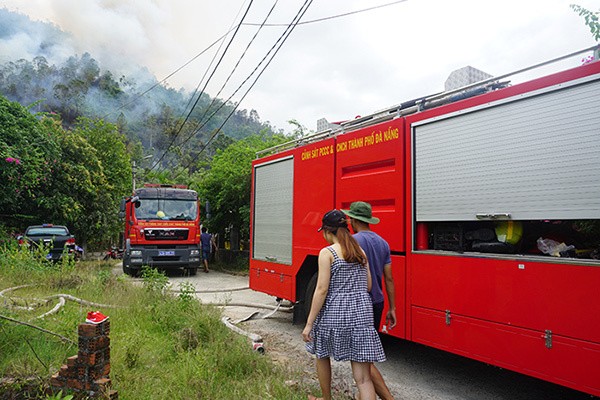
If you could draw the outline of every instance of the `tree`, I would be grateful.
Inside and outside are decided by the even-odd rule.
[[[90,238],[97,239],[103,237],[106,233],[106,227],[110,227],[111,216],[117,217],[116,204],[112,205],[111,187],[108,183],[103,167],[96,150],[84,137],[73,131],[65,130],[57,124],[55,128],[57,132],[56,139],[61,149],[61,156],[39,203],[43,215],[54,223],[68,225],[75,234],[80,244],[85,245]]]
[[[313,133],[315,132],[310,131],[304,126],[301,123],[294,119],[292,119],[287,121],[288,123],[294,127],[292,131],[291,136],[296,139],[300,139]]]
[[[100,175],[88,183],[98,192],[89,200],[95,203],[88,208],[89,214],[80,219],[84,224],[95,227],[95,230],[91,230],[92,237],[102,242],[107,236],[112,237],[116,236],[121,229],[121,224],[118,215],[120,198],[131,193],[132,164],[130,156],[127,150],[124,137],[120,134],[115,125],[99,119],[78,118],[74,130],[74,134],[83,138],[93,149],[93,157],[97,159],[101,167]]]
[[[31,219],[35,218],[38,214],[38,202],[44,191],[49,179],[56,170],[61,151],[59,146],[54,139],[53,132],[39,122],[26,108],[15,102],[11,102],[0,96],[0,125],[1,129],[0,142],[0,179],[3,189],[0,193],[0,207],[2,216],[13,216],[18,215]]]
[[[210,169],[201,175],[199,186],[199,194],[205,206],[208,201],[211,209],[210,219],[204,221],[211,231],[223,233],[229,229],[233,232],[239,232],[241,238],[248,238],[249,233],[251,178],[251,164],[258,151],[284,142],[290,139],[282,135],[272,135],[263,130],[258,134],[252,135],[231,144],[224,150],[218,150],[214,158]]]
[[[600,11],[596,12],[593,12],[575,4],[572,4],[569,6],[585,20],[585,24],[589,27],[593,37],[596,41],[600,41],[600,20],[599,22]]]
[[[115,125],[100,119],[91,119],[82,117],[77,120],[74,130],[75,133],[84,137],[91,146],[96,150],[96,154],[102,165],[105,176],[114,198],[117,199],[128,194],[131,190],[131,162],[130,157],[127,151],[125,138],[120,133]]]
[[[120,197],[130,192],[130,159],[123,138],[113,125],[100,120],[79,119],[74,130],[65,130],[58,116],[51,114],[33,115],[25,108],[0,96],[0,176],[4,190],[0,191],[0,206],[2,210],[2,220],[19,231],[32,224],[49,223],[67,225],[83,245],[90,239],[96,244],[108,240],[119,231],[118,206]]]

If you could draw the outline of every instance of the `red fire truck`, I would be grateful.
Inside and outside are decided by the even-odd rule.
[[[342,123],[330,129],[271,150],[253,162],[251,221],[250,288],[295,303],[294,322],[302,321],[304,304],[314,293],[309,284],[316,276],[318,251],[326,244],[317,229],[325,212],[334,208],[347,209],[353,201],[368,201],[381,222],[371,227],[390,243],[396,294],[398,325],[386,334],[423,344],[600,396],[600,140],[600,61],[593,62],[516,85],[496,77],[450,92],[416,100],[364,117]]]
[[[198,197],[196,192],[182,185],[145,184],[144,187],[136,189],[131,197],[123,199],[121,203],[121,215],[125,222],[125,229],[124,233],[125,247],[123,258],[123,271],[133,276],[138,275],[143,265],[160,269],[184,268],[190,275],[195,275],[201,263],[200,240],[200,218]]]

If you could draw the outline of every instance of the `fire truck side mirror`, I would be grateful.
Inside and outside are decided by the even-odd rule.
[[[120,205],[119,216],[121,219],[125,218],[125,211],[126,199],[124,198],[122,199],[121,200]]]

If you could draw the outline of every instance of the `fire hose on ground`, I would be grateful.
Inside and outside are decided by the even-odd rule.
[[[270,312],[261,316],[259,311],[255,311],[246,317],[235,321],[228,317],[222,317],[221,321],[230,329],[239,334],[246,336],[252,340],[253,351],[254,350],[261,354],[265,352],[263,339],[260,335],[246,331],[238,327],[237,324],[254,319],[265,319],[270,317],[278,311],[289,312],[293,312],[293,306],[288,306],[282,307],[282,300],[279,299],[276,306],[266,304],[243,302],[224,302],[204,303],[216,306],[234,306],[255,308],[270,309]],[[85,305],[99,306],[113,308],[114,306],[86,301],[67,294],[56,294],[43,299],[35,299],[35,306],[40,306],[47,303],[53,298],[58,298],[59,302],[53,309],[41,315],[33,319],[40,319],[55,313],[65,305],[65,300],[73,301]],[[11,303],[15,302],[17,298],[7,298],[5,295],[9,292],[28,287],[38,285],[20,285],[22,286],[11,287],[0,291],[0,298],[4,298],[4,302],[13,307],[32,311],[36,308],[29,304],[25,306],[19,306]],[[236,288],[221,290],[195,290],[194,293],[212,293],[237,291],[249,289],[249,287]],[[23,322],[14,320],[4,316],[0,316],[5,319],[24,324]],[[172,292],[181,292],[176,290],[169,290]],[[28,326],[36,327],[28,324]]]
[[[255,319],[265,319],[270,317],[278,311],[287,312],[293,312],[293,305],[289,306],[282,306],[282,300],[278,298],[276,306],[265,304],[245,302],[233,302],[229,301],[202,303],[208,305],[230,307],[243,307],[269,309],[273,311],[261,316],[259,311],[255,311],[243,319],[234,320],[226,316],[221,319],[225,326],[235,332],[251,339],[253,349],[261,354],[265,352],[263,339],[260,335],[244,330],[237,326],[239,323]],[[196,294],[217,293],[222,293],[246,290],[251,289],[247,286],[225,289],[213,289],[195,290],[192,292]],[[181,293],[181,290],[172,289],[168,290],[173,293]]]
[[[273,308],[271,312],[259,317],[260,313],[256,311],[252,313],[245,318],[233,321],[229,316],[222,317],[221,321],[230,329],[235,332],[251,339],[253,350],[261,354],[265,352],[263,339],[260,335],[246,331],[238,327],[237,324],[257,318],[264,319],[268,318],[277,312],[280,308],[282,302],[278,299],[277,304],[278,305]],[[237,305],[250,307],[261,306],[264,308],[270,308],[273,306],[252,304],[253,305],[247,305],[243,303],[237,303]],[[288,312],[294,307],[286,307],[281,311],[286,311]],[[230,303],[226,305],[232,305]]]

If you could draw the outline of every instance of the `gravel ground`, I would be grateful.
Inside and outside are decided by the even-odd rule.
[[[425,400],[587,400],[594,398],[589,395],[448,353],[406,341],[384,336],[383,342],[388,360],[378,366],[396,399]],[[207,274],[200,272],[194,277],[184,277],[172,272],[169,276],[173,289],[177,290],[182,282],[191,282],[197,290],[196,296],[204,303],[223,305],[223,315],[234,321],[244,318],[258,311],[257,318],[236,324],[243,330],[262,336],[265,353],[277,363],[302,369],[305,380],[317,386],[317,382],[313,359],[305,350],[301,335],[302,326],[292,324],[292,313],[279,310],[267,318],[261,318],[270,313],[276,303],[273,297],[249,290],[247,277],[211,271]],[[351,399],[356,392],[351,375],[350,364],[333,362],[334,391],[339,399]],[[253,306],[247,307],[238,304],[249,304]]]

